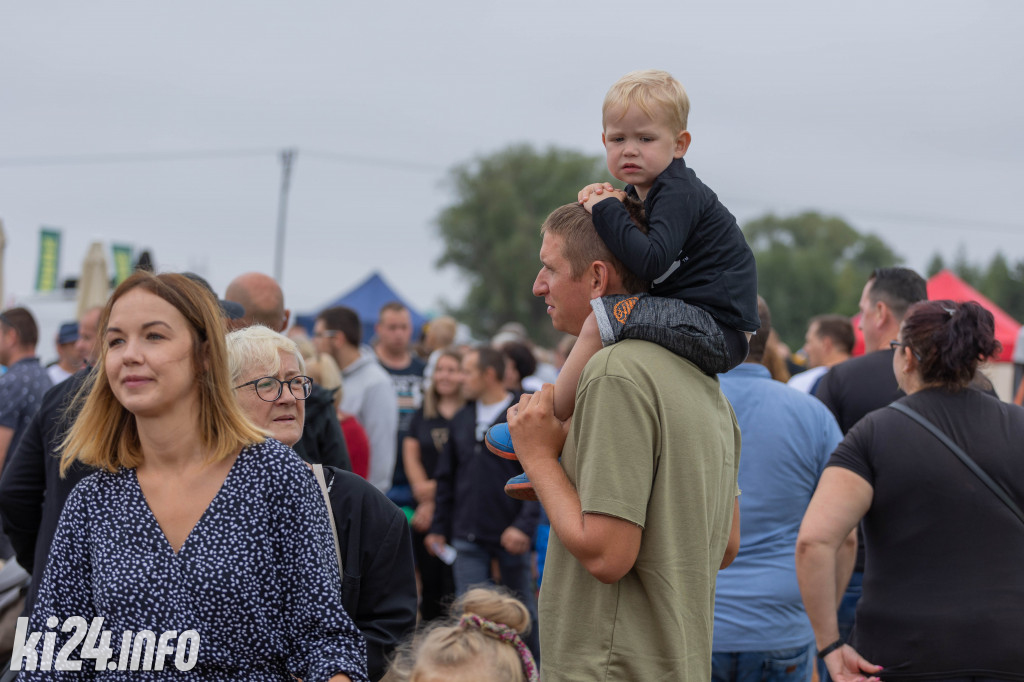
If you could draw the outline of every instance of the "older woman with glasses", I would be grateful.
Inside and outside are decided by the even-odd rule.
[[[350,472],[325,466],[323,470],[342,563],[342,603],[366,639],[370,680],[380,679],[386,671],[387,659],[400,642],[415,626],[417,599],[411,540],[405,515],[370,483]],[[227,339],[229,368],[238,403],[253,424],[288,446],[293,446],[302,436],[305,415],[304,402],[313,389],[312,379],[304,375],[306,363],[294,341],[264,327],[254,326],[229,333]]]
[[[832,456],[808,508],[798,537],[796,564],[801,591],[820,653],[836,682],[870,679],[898,680],[1023,680],[1024,654],[1019,635],[1024,609],[1024,488],[1024,410],[969,387],[980,361],[997,353],[993,315],[974,302],[924,301],[910,307],[893,344],[893,370],[905,397],[866,416],[852,428]],[[837,572],[836,549],[862,518],[867,561],[859,607],[850,643],[839,638],[836,614]]]
[[[303,430],[305,409],[304,401],[312,394],[313,380],[301,373],[305,371],[303,359],[292,341],[283,336],[264,327],[254,326],[230,333],[227,338],[229,369],[239,405],[250,421],[290,448],[300,440]]]

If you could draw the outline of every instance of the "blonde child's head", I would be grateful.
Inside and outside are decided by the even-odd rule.
[[[632,107],[637,107],[651,119],[664,122],[674,133],[686,130],[690,105],[688,97],[682,85],[667,72],[659,70],[643,70],[628,73],[617,81],[610,89],[605,98],[602,109],[603,126],[607,126],[610,116],[614,119],[622,116]]]
[[[473,588],[452,604],[451,619],[430,628],[415,637],[399,654],[391,670],[393,679],[410,682],[468,682],[482,680],[497,682],[536,682],[538,676],[535,661],[521,638],[530,629],[530,616],[525,606],[515,598],[494,589]]]

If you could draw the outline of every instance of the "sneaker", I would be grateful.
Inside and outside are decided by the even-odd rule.
[[[508,480],[504,489],[506,495],[515,499],[523,501],[537,501],[538,499],[535,489],[525,473],[523,473]]]
[[[499,423],[489,428],[485,436],[485,443],[488,449],[494,454],[506,459],[517,460],[515,453],[507,423]]]

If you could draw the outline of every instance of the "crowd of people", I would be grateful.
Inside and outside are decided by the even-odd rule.
[[[320,311],[310,329],[293,325],[280,284],[262,273],[240,273],[220,297],[196,274],[137,271],[116,287],[107,302],[59,329],[55,367],[40,366],[32,311],[16,307],[0,312],[0,423],[2,559],[31,575],[8,646],[17,679],[155,679],[170,672],[195,680],[509,680],[827,680],[1024,680],[1024,651],[1014,634],[1024,609],[1024,580],[1015,568],[1024,558],[1024,458],[1024,408],[998,400],[978,366],[999,351],[991,314],[974,302],[928,301],[923,278],[908,268],[878,268],[865,283],[859,306],[866,353],[853,358],[854,331],[848,317],[808,310],[804,372],[780,349],[768,302],[757,296],[753,259],[730,214],[682,161],[688,144],[685,92],[663,71],[627,75],[609,91],[604,112],[609,169],[628,189],[591,184],[541,225],[540,269],[533,286],[564,341],[546,354],[513,322],[487,343],[457,343],[455,319],[434,318],[414,345],[411,312],[398,301],[382,306],[367,346],[359,314],[341,305]]]

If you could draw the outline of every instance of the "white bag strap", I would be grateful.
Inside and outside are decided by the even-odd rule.
[[[344,576],[344,572],[342,559],[336,526],[322,464],[313,464],[312,468],[320,488],[327,509],[329,521],[339,569],[339,577],[343,580]]]

